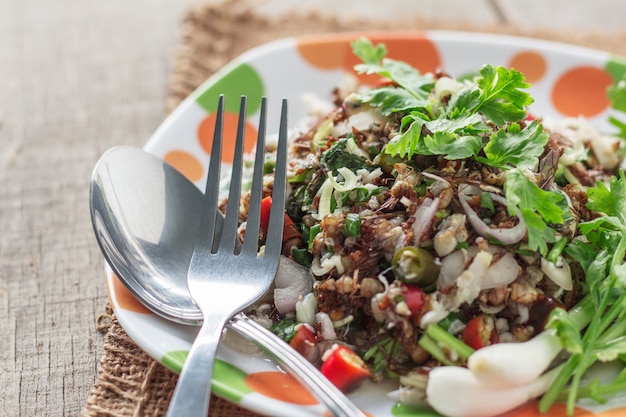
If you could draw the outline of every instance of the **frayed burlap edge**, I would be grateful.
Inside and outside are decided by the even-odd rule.
[[[144,416],[163,416],[178,376],[151,358],[131,340],[122,328],[109,305],[107,305],[106,312],[99,317],[97,324],[99,330],[105,334],[103,353],[98,369],[98,379],[88,398],[86,406],[81,415],[85,416],[131,416],[135,417]]]
[[[176,374],[153,359],[134,343],[122,328],[109,304],[97,322],[98,330],[105,334],[103,352],[98,368],[98,377],[80,417],[161,417],[165,414],[178,377]],[[258,414],[242,409],[236,405],[212,394],[210,417],[260,417]]]
[[[502,25],[480,26],[441,21],[427,21],[417,18],[399,22],[359,20],[341,20],[333,16],[313,15],[292,15],[274,17],[270,20],[254,13],[250,0],[225,0],[229,4],[200,4],[189,10],[181,25],[181,38],[172,70],[165,107],[167,112],[171,111],[198,86],[217,70],[246,50],[271,40],[290,36],[320,33],[371,30],[425,30],[429,29],[475,31],[490,33],[503,33],[571,43],[605,50],[618,55],[626,56],[626,31],[616,31],[612,33],[523,29]],[[106,310],[98,320],[98,328],[105,336],[102,356],[98,368],[96,382],[81,413],[81,417],[115,417],[164,416],[177,379],[177,375],[152,359],[135,344],[123,330],[111,308],[108,304]],[[212,396],[210,417],[254,417],[260,415],[243,409],[225,400]]]

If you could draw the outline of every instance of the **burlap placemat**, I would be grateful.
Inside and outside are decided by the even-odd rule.
[[[567,42],[602,49],[621,55],[626,55],[626,30],[609,33],[568,31],[564,33],[548,30],[532,30],[501,26],[476,27],[469,24],[455,24],[443,21],[427,21],[417,18],[399,22],[378,22],[359,20],[341,20],[330,16],[314,15],[295,15],[267,18],[254,13],[253,8],[244,0],[239,0],[221,4],[201,4],[190,10],[182,23],[180,44],[175,58],[165,110],[170,111],[211,74],[245,50],[270,40],[290,36],[315,33],[382,29],[432,29],[476,31],[513,34]],[[125,334],[109,305],[98,321],[98,328],[105,335],[103,352],[98,369],[97,380],[81,413],[82,417],[110,416],[115,417],[164,416],[178,376],[149,357]],[[210,417],[255,417],[260,416],[214,396],[211,401]]]

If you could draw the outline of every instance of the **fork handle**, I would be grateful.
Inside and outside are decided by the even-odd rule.
[[[221,334],[225,324],[225,317],[209,318],[205,317],[202,325],[185,361],[173,394],[166,416],[171,417],[206,417],[209,409],[212,375]]]
[[[296,379],[311,391],[318,400],[327,407],[329,412],[335,417],[367,417],[364,413],[309,362],[275,334],[242,313],[238,313],[229,323],[229,327],[253,341],[276,362],[284,368]]]

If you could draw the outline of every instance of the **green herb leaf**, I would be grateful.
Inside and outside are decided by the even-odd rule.
[[[354,54],[358,57],[365,63],[371,65],[379,65],[387,53],[386,45],[380,44],[374,46],[370,40],[364,37],[362,37],[357,40],[351,43],[351,47]]]
[[[484,150],[486,157],[476,157],[478,161],[496,168],[511,168],[515,167],[531,169],[535,168],[538,162],[538,158],[544,151],[545,144],[547,143],[549,136],[537,121],[533,121],[522,130],[519,124],[513,123],[506,129],[501,129],[491,135],[489,142],[485,145]]]
[[[394,137],[385,147],[385,152],[392,155],[398,155],[401,157],[409,159],[416,154],[427,154],[427,150],[424,146],[421,140],[422,134],[422,127],[424,123],[423,119],[408,116],[404,119],[411,119],[408,129],[402,133]]]
[[[356,237],[360,237],[361,219],[360,215],[356,213],[347,213],[345,219],[344,227],[343,229],[343,233],[345,236]]]
[[[270,326],[270,330],[286,342],[290,342],[296,334],[295,327],[298,323],[294,320],[290,319],[284,319],[275,323]]]
[[[374,107],[379,107],[382,115],[388,116],[393,113],[402,112],[407,112],[415,109],[419,109],[428,106],[430,102],[426,97],[417,97],[406,89],[389,86],[371,90],[363,94],[361,98],[362,102],[367,102]]]
[[[476,156],[482,147],[482,139],[477,136],[459,136],[452,132],[436,132],[432,135],[428,135],[423,138],[424,145],[430,154],[435,155],[444,155],[444,158],[449,160],[464,159]]]
[[[529,179],[518,169],[513,169],[506,172],[505,193],[509,214],[514,215],[520,213],[526,224],[528,232],[528,241],[530,249],[540,251],[542,255],[546,255],[548,251],[547,242],[556,242],[554,230],[548,226],[548,222],[555,224],[562,224],[565,215],[564,209],[558,204],[563,198],[560,194],[544,191]]]
[[[500,66],[495,68],[490,65],[486,65],[480,71],[480,76],[476,82],[481,91],[478,108],[476,110],[481,112],[488,118],[498,125],[503,125],[508,122],[513,122],[518,121],[526,117],[526,112],[525,107],[529,105],[534,101],[529,93],[521,90],[531,86],[525,82],[524,75],[520,72]]]
[[[626,181],[624,171],[620,170],[619,177],[614,176],[610,178],[609,189],[604,183],[598,182],[595,188],[592,188],[587,191],[589,201],[587,205],[589,209],[611,216],[617,217],[622,228],[626,226]]]
[[[375,46],[367,39],[362,38],[352,43],[353,52],[365,63],[354,66],[358,74],[376,74],[389,79],[394,83],[407,90],[408,93],[419,99],[425,99],[434,85],[434,80],[432,74],[422,74],[417,70],[405,62],[393,60],[385,57],[387,51],[385,46],[381,44]]]
[[[321,154],[320,161],[325,168],[332,172],[336,172],[338,168],[346,167],[353,171],[363,168],[367,168],[367,163],[366,159],[350,151],[348,147],[348,141],[354,140],[350,138],[342,138],[334,143],[328,150]]]

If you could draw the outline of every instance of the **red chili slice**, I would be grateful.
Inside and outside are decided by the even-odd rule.
[[[424,292],[420,287],[408,284],[404,284],[402,287],[402,293],[406,304],[408,308],[411,313],[411,317],[418,315],[425,303]]]
[[[316,337],[315,332],[308,326],[303,324],[297,329],[296,333],[292,339],[291,338],[290,344],[293,348],[303,356],[307,357],[309,352],[316,342]]]
[[[272,198],[273,197],[270,196],[263,198],[261,204],[260,225],[264,232],[267,233],[272,202]]]
[[[354,389],[364,380],[371,376],[371,372],[367,365],[360,356],[346,346],[335,344],[324,356],[324,361],[321,368],[321,373],[343,392],[348,392]]]
[[[495,321],[491,315],[481,314],[468,322],[462,333],[462,338],[465,343],[475,349],[479,349],[486,346],[497,343],[499,339],[496,329]]]

